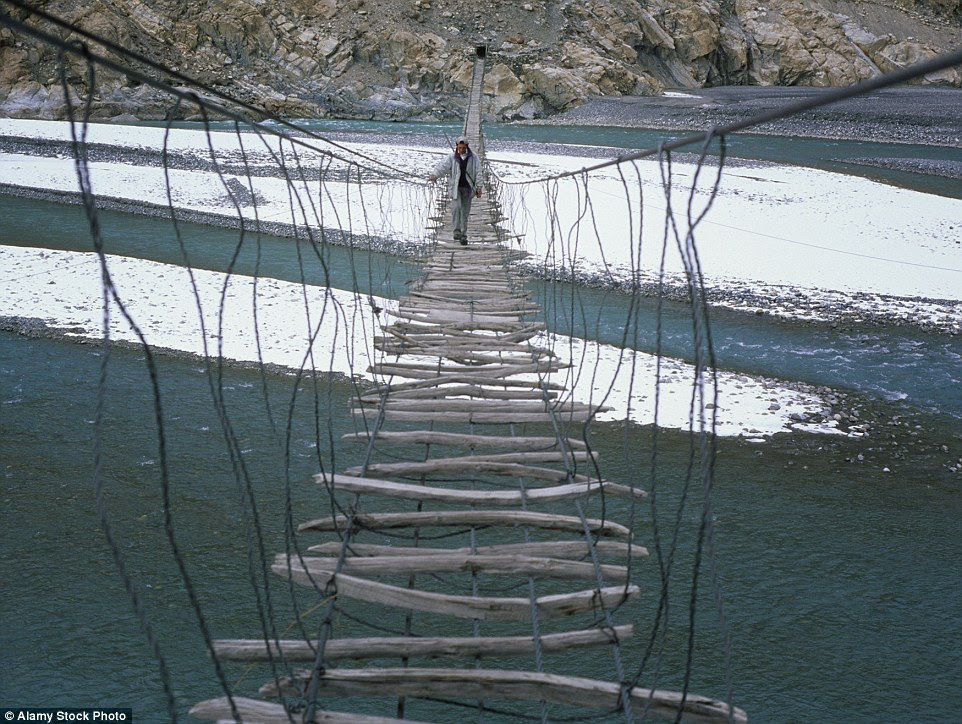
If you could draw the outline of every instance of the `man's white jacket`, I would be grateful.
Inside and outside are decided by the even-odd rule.
[[[440,162],[435,167],[435,176],[441,178],[447,175],[448,181],[448,191],[452,199],[456,197],[460,171],[460,166],[456,159],[456,152],[451,152]],[[481,166],[479,158],[474,152],[469,150],[469,154],[466,166],[465,174],[473,195],[477,187],[481,182]]]

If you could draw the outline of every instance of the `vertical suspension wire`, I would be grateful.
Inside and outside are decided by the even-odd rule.
[[[94,483],[98,514],[111,552],[145,636],[158,664],[169,715],[172,721],[179,719],[170,678],[170,670],[148,618],[142,599],[136,592],[124,557],[109,521],[103,484],[104,412],[106,402],[111,341],[111,305],[116,306],[124,320],[131,326],[143,352],[150,382],[160,464],[161,493],[165,536],[208,651],[213,652],[212,640],[190,575],[187,570],[175,532],[170,494],[170,474],[162,399],[157,368],[151,348],[142,330],[133,318],[122,299],[110,273],[90,173],[86,138],[97,81],[94,65],[90,60],[86,46],[81,46],[77,51],[85,60],[87,95],[78,137],[76,116],[70,96],[64,53],[58,55],[61,86],[64,93],[76,174],[94,248],[100,262],[103,318],[101,366],[98,381],[94,441]],[[215,673],[235,715],[236,707],[219,663],[215,658]]]
[[[701,423],[700,450],[703,480],[703,501],[694,561],[690,601],[690,630],[686,665],[684,694],[688,691],[694,654],[694,625],[700,569],[703,555],[708,558],[710,590],[722,637],[723,659],[727,702],[731,711],[733,699],[733,687],[731,667],[731,639],[721,595],[714,545],[714,470],[716,459],[718,391],[717,367],[709,320],[709,308],[701,265],[695,240],[695,229],[708,212],[717,196],[720,187],[727,150],[726,135],[719,135],[718,169],[707,202],[697,218],[692,218],[695,182],[693,182],[687,210],[689,222],[686,240],[693,262],[698,300],[695,306],[702,318],[704,354],[706,358],[703,364],[711,378],[711,417],[709,429],[705,430],[704,420],[705,400],[701,392]],[[706,135],[705,143],[698,161],[698,171],[703,167],[709,146],[717,133],[713,128]]]
[[[131,573],[110,519],[106,499],[104,463],[106,405],[111,346],[111,305],[115,303],[113,285],[106,263],[100,226],[90,176],[87,153],[86,136],[96,78],[92,64],[87,64],[88,97],[84,107],[83,116],[78,123],[70,96],[64,51],[58,53],[58,72],[64,95],[71,137],[75,171],[94,248],[100,260],[101,280],[102,339],[94,421],[93,450],[93,479],[95,499],[100,526],[130,602],[158,667],[168,715],[176,722],[178,714],[167,661],[148,616],[144,600],[135,588]],[[159,457],[162,462],[162,479],[166,472],[166,453],[161,432],[159,440]],[[156,384],[154,388],[155,418],[162,419]],[[81,57],[86,48],[80,48]],[[153,382],[153,368],[150,375]]]

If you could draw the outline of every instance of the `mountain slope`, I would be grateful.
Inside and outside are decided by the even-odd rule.
[[[667,89],[724,85],[842,86],[962,46],[962,0],[773,0],[764,4],[747,0],[488,0],[212,0],[203,4],[172,0],[50,0],[34,6],[270,112],[294,118],[332,116],[387,119],[460,117],[475,45],[486,45],[489,55],[486,91],[491,94],[490,116],[500,120],[542,117],[575,107],[590,97],[657,94]],[[66,112],[55,50],[4,27],[0,32],[0,116],[62,118]],[[163,118],[171,112],[169,100],[153,89],[105,71],[98,71],[94,100],[95,118]],[[72,93],[85,98],[87,83],[85,64],[72,55],[67,61],[67,80]],[[0,0],[3,11],[67,40],[78,38]],[[962,68],[952,68],[919,81],[962,87]]]

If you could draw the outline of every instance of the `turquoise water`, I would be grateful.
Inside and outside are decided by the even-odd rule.
[[[764,446],[721,440],[716,476],[715,531],[724,602],[733,640],[734,699],[758,722],[950,722],[960,707],[962,577],[958,525],[962,511],[959,475],[949,472],[937,445],[954,441],[920,417],[927,430],[925,443],[899,430],[896,448],[805,435],[783,436]],[[0,453],[3,461],[0,566],[6,589],[0,601],[0,698],[4,705],[132,706],[138,721],[167,721],[162,681],[107,548],[94,502],[91,449],[101,348],[0,334]],[[164,657],[181,714],[195,701],[221,693],[165,535],[158,441],[143,354],[114,349],[109,362],[103,473],[107,516]],[[258,636],[243,509],[202,364],[159,357],[158,374],[166,426],[173,529],[210,630],[217,637]],[[358,455],[328,442],[347,430],[347,415],[326,416],[327,409],[344,410],[350,387],[336,381],[317,390],[323,428],[314,430],[311,394],[301,388],[286,457],[283,410],[295,387],[290,377],[267,376],[266,388],[256,370],[224,369],[223,397],[247,465],[269,558],[284,547],[284,500],[289,489],[297,522],[324,513],[328,504],[309,476],[318,470],[318,455]],[[665,672],[680,669],[697,506],[684,515]],[[707,590],[699,597],[699,634],[692,689],[719,697],[725,692],[712,602]],[[625,479],[625,469],[647,470],[651,431],[633,427],[631,455],[624,457],[620,428],[598,425],[592,437],[611,477]],[[650,626],[658,583],[654,558],[638,566],[643,601],[631,613],[642,632]],[[663,472],[681,469],[687,447],[685,437],[662,432],[659,447]],[[233,664],[225,673],[233,691],[250,694],[270,677]],[[664,537],[675,515],[678,488],[663,483],[656,511]],[[274,617],[281,631],[295,619],[281,579],[272,584]],[[641,639],[625,650],[630,672],[641,661]],[[649,510],[638,534],[653,549]],[[582,660],[554,663],[584,673]],[[678,677],[665,674],[661,686],[678,685]],[[374,710],[374,702],[360,702],[358,710]],[[266,414],[265,390],[275,417]]]

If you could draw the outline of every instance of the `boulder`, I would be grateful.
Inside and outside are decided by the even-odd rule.
[[[811,0],[775,0],[763,8],[748,0],[737,0],[736,6],[742,26],[752,39],[752,58],[748,75],[754,83],[760,85],[801,85],[822,87],[852,84],[871,76],[875,71],[863,52],[849,37],[839,16],[829,12]]]
[[[62,87],[58,85],[45,86],[35,81],[24,81],[11,88],[0,104],[0,115],[13,118],[33,118],[45,120],[53,120],[65,118],[67,114],[67,108]],[[80,107],[81,101],[78,95],[72,87],[68,87],[70,100],[75,111]]]
[[[521,81],[505,63],[498,63],[485,73],[483,92],[492,97],[488,102],[488,111],[497,118],[503,119],[508,117],[524,103],[524,94],[525,88]]]
[[[581,104],[588,98],[599,93],[598,88],[585,81],[580,75],[571,70],[541,63],[534,63],[523,66],[521,79],[530,93],[541,97],[546,110],[563,111]]]
[[[939,55],[936,50],[921,43],[912,41],[891,42],[870,53],[870,57],[883,72],[888,73],[928,60]],[[948,68],[936,73],[932,73],[915,80],[915,84],[942,83],[954,85],[962,85],[962,74],[957,66]]]

